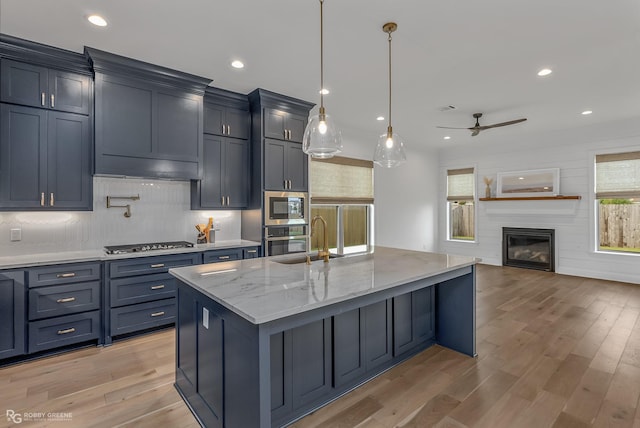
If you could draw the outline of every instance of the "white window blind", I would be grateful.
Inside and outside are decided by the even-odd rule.
[[[342,157],[335,157],[327,159],[312,159],[310,163],[310,192],[312,204],[322,204],[351,203],[372,204],[374,200],[373,185],[373,162]]]
[[[596,199],[621,199],[640,198],[640,151],[634,152],[596,155]]]
[[[475,187],[474,168],[465,168],[463,169],[453,169],[447,171],[447,201],[474,201]]]

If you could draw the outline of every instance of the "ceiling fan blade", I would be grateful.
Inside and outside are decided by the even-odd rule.
[[[450,129],[474,129],[472,128],[468,128],[450,127],[440,126],[436,126],[437,128]]]
[[[525,118],[521,118],[523,119],[519,119],[500,123],[489,125],[480,126],[479,130],[484,130],[492,128],[506,126],[522,122],[528,120]]]

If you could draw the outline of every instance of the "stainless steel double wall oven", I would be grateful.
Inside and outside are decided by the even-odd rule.
[[[308,192],[282,192],[266,191],[264,195],[264,224],[265,252],[267,256],[303,252],[307,251],[308,243],[308,233],[310,209]]]

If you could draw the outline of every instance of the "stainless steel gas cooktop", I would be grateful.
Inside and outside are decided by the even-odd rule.
[[[157,250],[175,249],[186,248],[190,248],[194,246],[194,244],[186,241],[175,241],[171,242],[162,242],[154,243],[134,244],[126,245],[106,246],[104,247],[107,254],[122,254],[138,252],[143,252]]]

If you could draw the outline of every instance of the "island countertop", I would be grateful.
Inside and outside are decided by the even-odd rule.
[[[405,250],[385,247],[376,247],[372,253],[331,259],[328,264],[319,259],[308,265],[304,263],[294,264],[282,263],[302,256],[297,254],[193,266],[170,269],[172,275],[237,314],[254,324],[260,324],[294,315],[430,277],[474,265],[477,260],[471,257]]]

